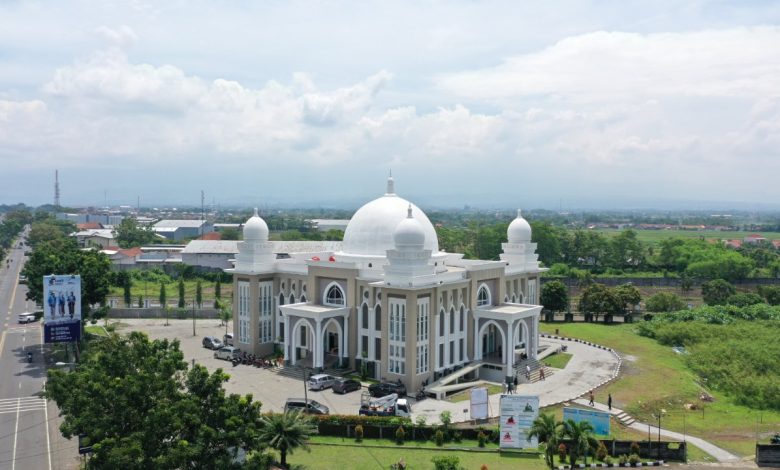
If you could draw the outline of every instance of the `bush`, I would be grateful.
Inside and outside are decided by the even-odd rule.
[[[733,305],[739,307],[745,307],[758,304],[764,303],[764,299],[760,295],[753,293],[736,293],[736,294],[729,296],[726,303],[729,305]]]
[[[405,435],[406,434],[404,429],[403,426],[399,426],[395,432],[396,444],[400,445],[404,443]]]
[[[632,442],[630,446],[630,450],[631,454],[636,454],[637,456],[640,452],[640,447],[638,443],[636,442]]]
[[[478,446],[483,449],[486,445],[487,437],[481,430],[477,435]]]
[[[613,460],[611,456],[607,455],[604,460],[604,463],[608,465],[611,465],[613,462]]]
[[[734,285],[723,279],[716,279],[702,283],[702,295],[704,302],[708,305],[722,305],[726,303],[728,298],[736,292]]]
[[[449,456],[438,456],[431,459],[434,464],[434,470],[459,470],[462,468],[459,464],[459,458],[455,456],[447,455]]]
[[[426,425],[426,418],[424,415],[420,415],[415,419],[415,423],[418,427],[422,427]]]
[[[628,463],[634,466],[635,466],[642,461],[641,460],[638,454],[634,453],[632,453],[628,458]]]
[[[246,462],[247,460],[248,467],[257,470],[266,470],[270,469],[275,459],[275,454],[268,452],[252,451],[247,454]]]
[[[440,429],[435,432],[434,437],[435,442],[437,446],[443,446],[444,442],[444,432]]]
[[[619,465],[623,466],[627,464],[628,462],[628,456],[624,454],[622,455],[620,455],[618,461]]]
[[[403,459],[402,457],[397,463],[393,464],[390,466],[390,470],[405,470],[407,469],[407,465]]]
[[[452,439],[453,439],[455,443],[461,443],[462,441],[462,433],[459,431],[454,431],[452,435]]]
[[[681,310],[685,308],[685,304],[681,298],[674,293],[668,292],[659,292],[649,297],[646,302],[645,305],[646,310],[652,312],[669,312]]]
[[[362,442],[363,438],[364,431],[362,425],[357,425],[354,430],[355,434],[355,438],[356,442]]]
[[[608,451],[606,447],[603,442],[599,441],[599,443],[598,447],[596,451],[596,457],[599,461],[603,462],[606,458],[608,455]]]

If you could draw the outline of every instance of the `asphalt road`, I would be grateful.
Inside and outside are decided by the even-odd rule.
[[[26,286],[18,284],[18,275],[23,266],[25,250],[17,248],[18,244],[8,254],[9,263],[2,261],[0,268],[0,469],[21,470],[43,470],[76,468],[78,464],[77,443],[62,438],[58,430],[60,422],[55,404],[48,404],[39,394],[43,389],[46,377],[46,367],[43,359],[46,348],[43,344],[41,321],[20,325],[17,320],[17,314],[35,309],[33,303],[25,300]],[[28,351],[33,353],[33,363],[28,363],[26,355]]]

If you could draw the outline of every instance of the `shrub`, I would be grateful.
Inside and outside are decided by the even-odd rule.
[[[726,304],[733,305],[739,307],[744,307],[764,303],[764,299],[757,294],[753,293],[737,293],[728,297]]]
[[[444,442],[444,434],[442,430],[438,430],[435,432],[434,439],[437,446],[443,446]]]
[[[685,308],[685,304],[679,296],[671,292],[659,292],[649,297],[646,302],[645,305],[646,310],[652,312],[669,312],[681,310]]]
[[[459,464],[459,458],[455,456],[447,455],[449,456],[438,456],[431,459],[434,464],[434,470],[459,470],[462,468]]]
[[[357,425],[354,430],[355,432],[355,438],[356,442],[362,442],[363,438],[364,431],[362,425]]]
[[[422,427],[426,425],[426,417],[423,415],[419,415],[415,420],[415,424],[420,427]]]
[[[270,469],[274,462],[275,458],[275,454],[265,451],[252,451],[247,454],[246,460],[250,468],[258,470],[266,470]]]
[[[631,454],[636,454],[637,456],[640,452],[640,447],[638,443],[634,441],[635,442],[632,442],[630,446],[630,450]]]
[[[603,442],[599,441],[599,443],[598,447],[596,451],[596,457],[598,460],[603,462],[608,455],[608,451],[606,447]]]
[[[477,435],[478,446],[481,448],[484,448],[486,444],[487,438],[487,437],[481,430]]]
[[[404,429],[403,426],[399,426],[396,431],[395,433],[396,443],[400,445],[404,443],[405,435],[406,434]]]
[[[618,461],[619,465],[623,466],[627,464],[628,462],[628,456],[624,454],[622,455],[620,455]]]
[[[638,454],[634,453],[632,453],[628,458],[628,463],[634,466],[635,466],[642,461],[641,460]]]
[[[402,457],[397,463],[393,464],[390,466],[390,470],[405,470],[407,469],[407,465],[403,459]]]
[[[604,460],[604,463],[608,465],[611,465],[613,462],[613,460],[611,456],[607,455]]]
[[[462,433],[458,431],[454,431],[452,437],[455,443],[460,443],[462,442]]]

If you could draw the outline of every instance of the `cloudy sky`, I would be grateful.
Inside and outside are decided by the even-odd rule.
[[[59,169],[63,204],[136,204],[199,204],[202,189],[207,201],[221,204],[355,206],[383,192],[387,171],[392,169],[398,192],[425,207],[470,205],[536,208],[639,207],[756,206],[780,204],[780,3],[772,1],[574,1],[570,2],[466,1],[174,1],[11,1],[0,1],[0,202],[52,203],[54,170]]]

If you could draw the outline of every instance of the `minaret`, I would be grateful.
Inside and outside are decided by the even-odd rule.
[[[386,196],[395,196],[394,184],[394,180],[392,176],[392,171],[390,170],[389,176],[387,182]]]
[[[431,261],[431,250],[424,249],[425,233],[419,221],[413,217],[411,203],[407,210],[407,218],[400,222],[396,228],[393,235],[395,248],[387,251],[388,264],[384,266],[385,284],[389,286],[412,287],[434,284],[435,268]]]

